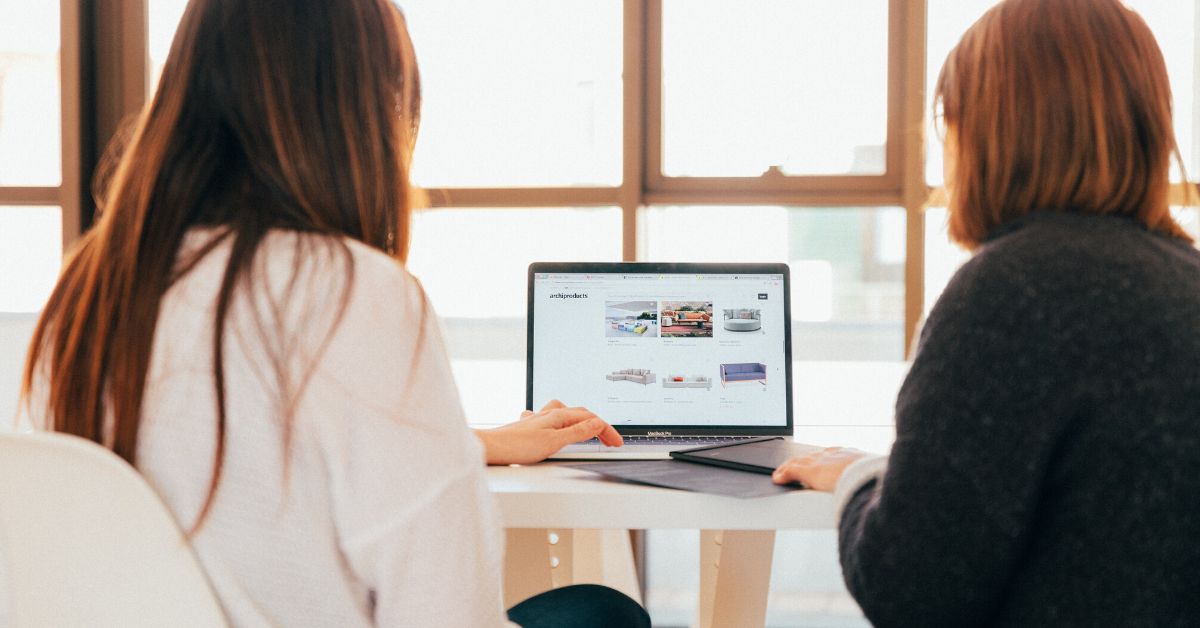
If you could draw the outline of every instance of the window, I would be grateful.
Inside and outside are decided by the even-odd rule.
[[[164,64],[169,52],[176,28],[188,3],[188,0],[149,0],[147,6],[148,19],[147,46],[150,63],[148,85],[150,94],[155,90]]]
[[[662,8],[662,171],[665,176],[757,177],[771,170],[783,175],[842,174],[884,174],[887,132],[888,8],[884,0],[847,3],[834,0],[807,2],[760,0],[732,4],[718,0],[666,0]]]
[[[792,282],[793,358],[797,360],[861,360],[898,361],[903,360],[905,212],[900,208],[827,208],[763,206],[683,206],[651,206],[641,213],[639,259],[651,261],[754,262],[783,262],[789,264]]]
[[[477,424],[498,424],[513,421],[525,402],[526,312],[526,268],[533,261],[620,261],[621,215],[619,208],[541,208],[535,209],[491,208],[426,210],[415,215],[408,267],[420,280],[443,323],[448,347],[467,416]],[[510,415],[496,414],[507,408]]]
[[[621,181],[622,67],[622,12],[620,3],[584,0],[475,3],[416,0],[400,3],[406,15],[422,75],[423,106],[418,151],[414,159],[413,181],[424,187],[615,186]]]
[[[56,3],[31,3],[18,0],[0,0],[0,186],[57,186],[61,180],[60,101],[59,56],[59,11]]]
[[[0,267],[3,280],[0,284],[0,313],[29,313],[39,311],[53,288],[61,265],[62,249],[62,213],[58,206],[0,206]]]
[[[475,3],[415,0],[402,3],[421,63],[424,100],[422,127],[414,164],[414,180],[427,189],[435,209],[418,217],[410,264],[446,321],[448,341],[456,360],[520,360],[523,265],[538,259],[626,259],[741,259],[765,255],[764,242],[776,240],[771,258],[790,262],[795,275],[797,356],[809,359],[902,359],[921,281],[906,283],[910,219],[921,218],[919,204],[903,199],[923,197],[924,184],[905,171],[899,120],[919,107],[896,78],[920,73],[899,63],[911,34],[903,27],[924,12],[902,0],[800,3],[760,0],[733,8],[719,3],[573,0],[556,4],[530,0],[493,7]],[[159,68],[182,7],[182,0],[149,0],[151,67]],[[480,272],[450,277],[440,260],[458,250],[478,261]],[[734,234],[742,238],[738,246],[697,247],[697,243]],[[560,248],[582,238],[590,248]]]
[[[78,188],[64,185],[63,132],[63,75],[78,68],[60,61],[62,21],[58,2],[29,2],[22,0],[0,0],[0,278],[0,312],[30,313],[40,310],[59,272],[64,235],[63,201]]]

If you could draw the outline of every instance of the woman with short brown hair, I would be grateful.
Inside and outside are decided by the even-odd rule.
[[[1116,0],[1003,0],[972,26],[946,60],[934,97],[944,118],[950,236],[975,253],[954,276],[928,317],[912,367],[896,400],[896,441],[888,459],[838,447],[788,462],[776,471],[775,479],[834,492],[840,515],[840,552],[846,584],[871,621],[879,625],[942,626],[1189,625],[1200,613],[1193,588],[1200,579],[1200,519],[1194,504],[1200,492],[1200,255],[1168,211],[1169,163],[1175,148],[1168,81],[1161,53],[1143,19]]]

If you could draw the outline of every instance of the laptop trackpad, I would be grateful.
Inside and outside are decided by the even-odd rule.
[[[604,445],[594,438],[590,440],[568,445],[562,449],[560,453],[565,453],[596,452],[607,449],[612,449]]]

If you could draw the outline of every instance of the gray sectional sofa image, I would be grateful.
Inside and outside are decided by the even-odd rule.
[[[644,385],[648,385],[656,381],[656,375],[647,369],[621,369],[605,376],[608,381],[629,381]]]
[[[766,386],[766,368],[765,364],[759,363],[729,363],[731,364],[720,364],[720,373],[723,387],[729,383],[745,381],[757,381]]]

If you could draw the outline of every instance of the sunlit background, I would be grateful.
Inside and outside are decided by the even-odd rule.
[[[880,175],[886,171],[888,60],[888,2],[881,0],[746,1],[662,0],[662,175],[669,177],[755,177],[774,167],[780,175]],[[400,3],[407,17],[421,67],[425,101],[413,179],[423,187],[519,189],[620,186],[623,172],[623,6],[617,0],[406,0]],[[784,261],[791,267],[798,435],[817,442],[853,441],[885,451],[892,439],[891,402],[903,371],[907,219],[904,207],[719,206],[715,205],[646,205],[636,212],[637,259],[681,261]],[[415,219],[410,268],[423,282],[444,324],[467,415],[478,425],[513,419],[524,403],[525,267],[534,260],[619,261],[622,256],[622,210],[617,207],[458,208],[423,211]],[[0,0],[0,187],[58,186],[62,178],[58,1]],[[866,624],[841,583],[833,531],[780,533],[767,623],[778,626],[861,626]],[[0,206],[0,316],[27,316],[41,309],[59,269],[62,250],[62,210],[53,206]],[[1129,0],[1148,22],[1164,51],[1174,91],[1175,124],[1186,170],[1195,181],[1200,162],[1196,101],[1197,1]],[[695,533],[658,531],[649,533],[647,603],[658,625],[686,625],[697,607],[698,553]],[[930,97],[940,64],[963,31],[993,3],[989,0],[928,0],[926,89]],[[923,242],[926,312],[966,255],[945,239],[945,208],[927,208]],[[149,0],[150,90],[155,85],[186,0]],[[942,183],[941,146],[929,128],[925,179],[934,192]],[[1175,211],[1194,234],[1200,221],[1192,207]]]

